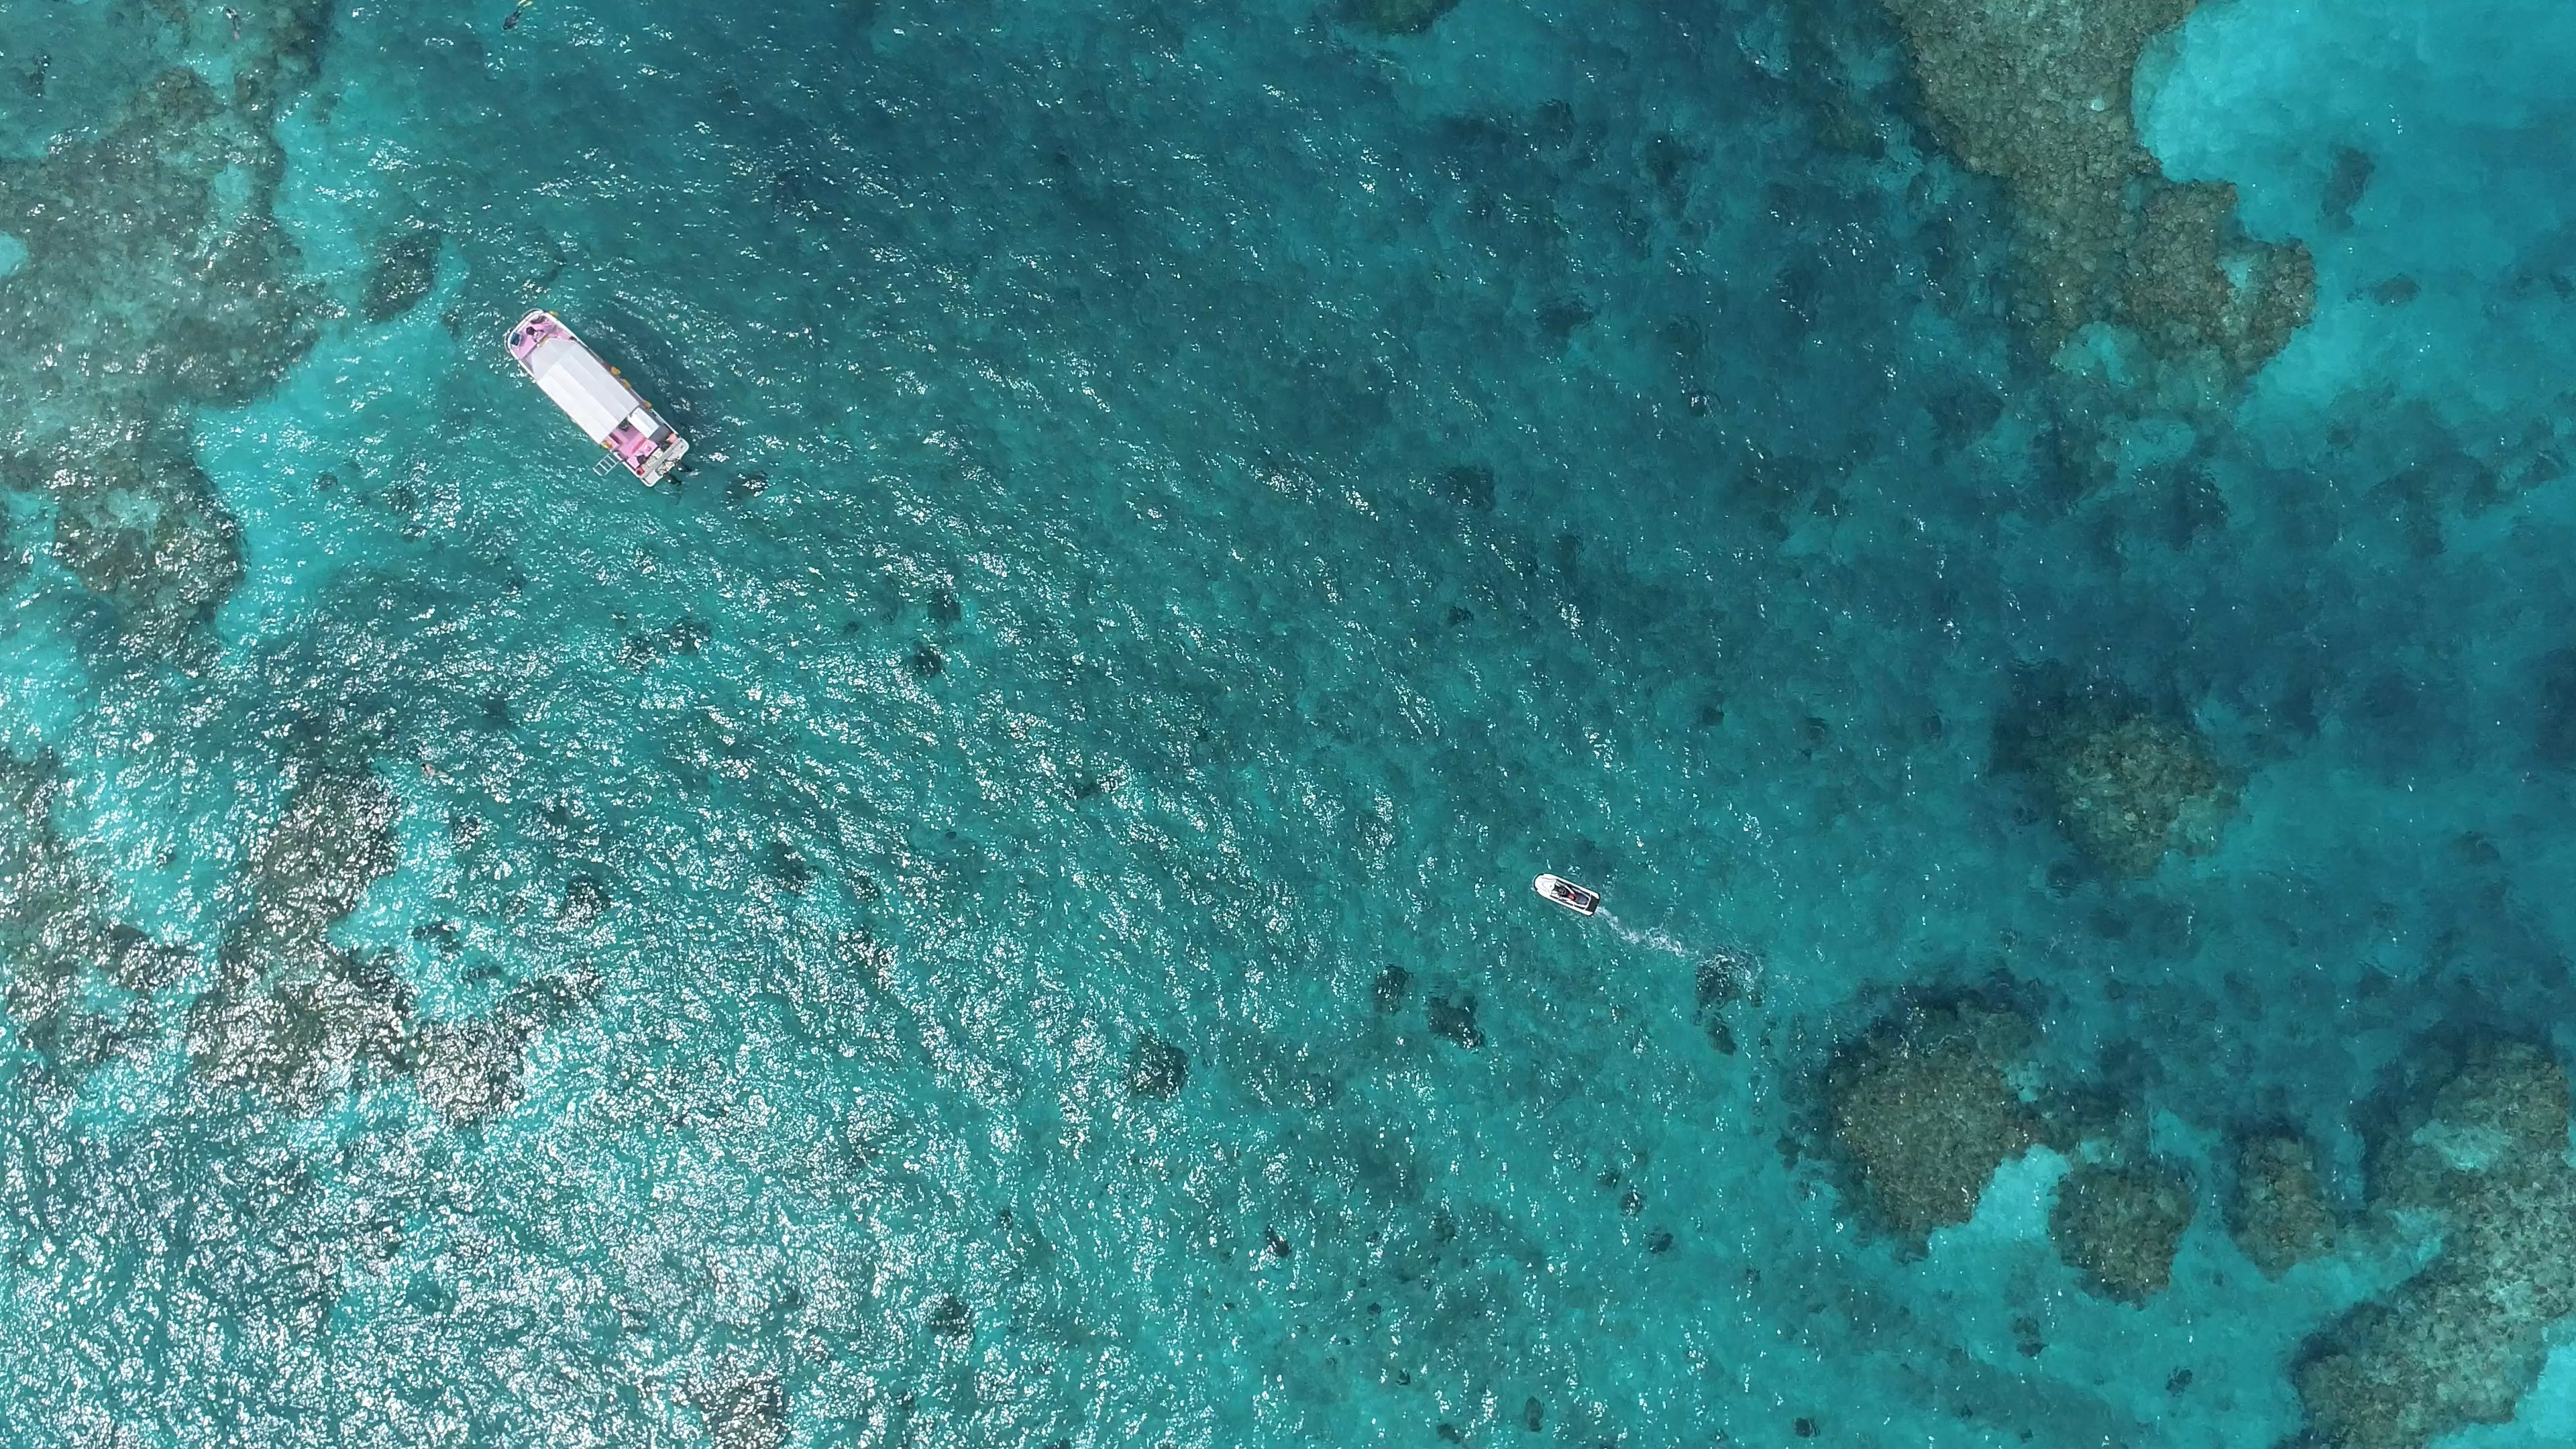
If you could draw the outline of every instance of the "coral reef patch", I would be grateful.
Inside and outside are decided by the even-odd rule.
[[[129,430],[126,436],[94,443],[95,451],[82,462],[56,470],[46,482],[57,503],[51,556],[95,595],[115,606],[125,633],[158,648],[173,645],[191,625],[204,621],[240,581],[242,573],[238,528],[193,460],[181,454],[146,453],[147,441]]]
[[[2314,298],[2314,267],[2303,244],[2250,239],[2235,225],[2232,188],[2170,182],[2136,136],[2132,115],[2132,79],[2147,43],[2187,18],[2198,0],[1884,0],[1901,31],[1936,132],[1965,167],[2001,180],[2011,203],[2023,317],[2051,349],[2090,323],[2126,323],[2169,359],[2213,356],[2237,376],[2259,369],[2307,319]]]
[[[356,765],[304,766],[279,820],[253,849],[246,880],[252,903],[218,952],[219,980],[189,1010],[187,1042],[198,1078],[216,1086],[253,1090],[290,1112],[310,1112],[331,1089],[370,1069],[386,1077],[413,1074],[422,1097],[451,1127],[478,1126],[520,1099],[526,1043],[598,993],[598,981],[587,974],[535,979],[514,989],[487,1015],[454,1020],[415,1021],[412,992],[391,952],[351,950],[331,940],[331,928],[352,913],[369,887],[397,868],[394,796],[369,769]]]
[[[2049,1234],[2062,1259],[2085,1274],[2090,1287],[2119,1301],[2140,1302],[2168,1288],[2174,1256],[2195,1212],[2194,1186],[2187,1174],[2166,1165],[2123,1166],[2085,1162],[2060,1181],[2049,1219]]]
[[[367,887],[396,867],[393,796],[364,768],[325,767],[308,771],[291,793],[283,815],[253,849],[248,874],[252,905],[219,950],[219,983],[190,1010],[189,1037],[192,1061],[201,1079],[224,1086],[256,1088],[291,1110],[310,1110],[332,1080],[361,1065],[397,1062],[411,994],[388,960],[342,949],[329,939],[329,929],[354,909]]]
[[[1412,35],[1428,30],[1438,19],[1456,6],[1459,0],[1346,0],[1343,13],[1354,23],[1383,35]]]
[[[0,443],[0,486],[37,495],[56,507],[54,555],[80,583],[114,607],[122,632],[153,654],[165,652],[227,595],[241,576],[236,525],[188,456],[183,411],[192,405],[238,406],[267,391],[312,344],[324,306],[296,277],[296,252],[270,214],[285,162],[270,130],[279,95],[310,76],[327,7],[296,0],[265,14],[226,94],[192,69],[174,66],[144,86],[102,133],[66,139],[39,158],[0,161],[0,229],[13,237],[18,263],[0,277],[0,407],[12,420]]]
[[[2197,729],[2114,693],[2072,689],[2045,672],[2026,681],[2022,696],[1997,725],[1995,762],[1998,769],[2027,776],[2068,838],[2089,860],[2116,877],[2140,877],[2153,873],[2169,851],[2201,856],[2215,849],[2226,822],[2238,808],[2236,788]]]
[[[2235,1188],[2228,1209],[2229,1232],[2240,1250],[2265,1276],[2277,1278],[2291,1267],[2331,1252],[2338,1232],[2337,1218],[2320,1182],[2311,1145],[2303,1136],[2286,1132],[2264,1132],[2245,1137],[2237,1144]]]
[[[1826,1087],[1832,1147],[1860,1191],[1861,1205],[1876,1222],[1899,1240],[1919,1246],[1933,1229],[1967,1221],[1994,1170],[2045,1138],[2045,1120],[2035,1101],[2015,1084],[2014,1075],[2031,1042],[2030,1020],[2008,1009],[1963,1002],[1910,1008],[1883,1021],[1843,1050],[1828,1072]]]
[[[76,857],[56,821],[61,782],[50,762],[20,763],[0,755],[0,810],[8,825],[0,834],[0,971],[5,971],[5,993],[0,995],[23,1040],[56,1068],[73,1073],[97,1066],[129,1042],[151,1033],[151,996],[183,975],[194,959],[184,947],[160,942],[102,909],[108,887]]]
[[[2346,1314],[2311,1341],[2293,1372],[2313,1442],[2331,1449],[2416,1449],[2467,1425],[2505,1422],[2540,1375],[2550,1325],[2576,1311],[2576,1259],[2565,1248],[2576,1231],[2576,1171],[2566,1161],[2569,1106],[2567,1073],[2542,1047],[2521,1040],[2489,1039],[2428,1051],[2410,1067],[2394,1108],[2369,1132],[2367,1207],[2385,1228],[2425,1222],[2438,1225],[2441,1249],[2430,1265],[2386,1295]]]

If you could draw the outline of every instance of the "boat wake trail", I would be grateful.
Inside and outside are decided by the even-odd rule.
[[[1597,912],[1594,919],[1624,942],[1693,963],[1703,1007],[1714,1001],[1733,1001],[1757,995],[1761,973],[1760,957],[1748,950],[1728,945],[1706,950],[1681,941],[1660,927],[1640,928],[1629,925],[1605,910]]]
[[[1619,938],[1631,944],[1684,958],[1701,959],[1715,954],[1697,951],[1681,942],[1660,928],[1640,929],[1627,925],[1605,909],[1596,913],[1596,919]]]

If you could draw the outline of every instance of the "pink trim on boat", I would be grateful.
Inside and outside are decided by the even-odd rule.
[[[510,344],[513,356],[524,364],[540,344],[551,338],[570,335],[552,315],[540,313],[511,334]]]
[[[655,443],[628,422],[620,424],[612,434],[607,444],[629,468],[640,472],[641,465],[655,450]]]

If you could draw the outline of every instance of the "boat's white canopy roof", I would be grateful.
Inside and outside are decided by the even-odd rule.
[[[643,404],[641,398],[576,339],[556,336],[540,344],[528,358],[528,367],[537,383],[596,442],[605,442],[621,421]]]

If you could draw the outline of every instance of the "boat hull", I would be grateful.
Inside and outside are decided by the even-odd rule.
[[[1534,880],[1534,890],[1552,902],[1584,916],[1596,915],[1601,902],[1600,894],[1551,874],[1541,874]]]
[[[689,452],[688,441],[552,312],[539,308],[525,315],[509,332],[506,343],[516,364],[583,430],[648,487],[669,474]]]

